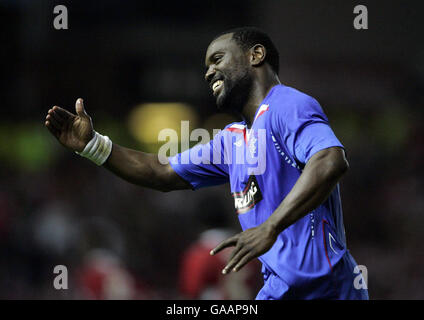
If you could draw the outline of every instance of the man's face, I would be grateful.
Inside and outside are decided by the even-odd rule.
[[[205,63],[206,69],[205,79],[208,83],[216,99],[218,109],[225,111],[240,111],[249,96],[252,80],[251,70],[247,53],[242,50],[232,38],[232,34],[225,34],[214,40],[209,46],[206,53]]]

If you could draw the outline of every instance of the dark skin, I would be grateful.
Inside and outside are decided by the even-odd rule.
[[[211,86],[215,79],[219,79],[227,75],[236,79],[240,78],[243,73],[247,72],[251,78],[251,87],[241,105],[232,105],[230,110],[225,110],[235,113],[243,118],[249,127],[251,126],[256,110],[271,88],[280,83],[278,77],[268,64],[264,62],[266,54],[265,48],[261,44],[256,45],[246,52],[241,49],[235,41],[231,39],[232,33],[218,38],[210,44],[206,53],[205,64],[206,68],[205,79]],[[223,95],[226,88],[226,80],[224,77],[224,87],[218,95],[214,94],[218,101],[219,95]],[[249,71],[241,71],[241,69],[246,69]]]
[[[348,163],[343,149],[335,147],[322,150],[313,155],[306,164],[299,178],[292,189],[273,213],[263,224],[239,233],[221,243],[211,251],[212,256],[227,247],[235,246],[222,273],[236,272],[253,259],[267,252],[275,242],[280,233],[325,201],[348,168]],[[215,94],[218,106],[240,115],[250,128],[257,109],[271,88],[280,82],[277,75],[265,61],[266,49],[259,43],[248,50],[243,51],[232,38],[232,34],[226,34],[213,41],[207,49],[205,61],[206,69],[205,79],[211,87],[216,79],[223,80],[223,85]],[[166,192],[172,190],[191,189],[191,185],[180,177],[169,164],[161,164],[157,155],[137,151],[113,144],[112,151],[108,159],[103,166],[128,182]],[[73,151],[81,152],[93,136],[93,122],[85,110],[82,99],[78,99],[75,106],[76,114],[56,106],[48,110],[45,125],[63,146]],[[244,87],[237,87],[238,83],[243,83]]]

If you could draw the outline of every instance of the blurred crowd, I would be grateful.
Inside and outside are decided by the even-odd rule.
[[[65,152],[55,165],[44,171],[19,175],[3,171],[0,188],[0,298],[43,299],[47,298],[84,299],[192,299],[209,298],[220,299],[235,298],[252,299],[258,287],[260,272],[258,264],[253,264],[235,276],[223,277],[221,273],[229,251],[213,257],[208,252],[227,236],[239,231],[227,188],[218,187],[199,192],[193,197],[194,191],[176,192],[166,194],[133,186],[116,178],[104,170]],[[68,272],[68,290],[56,290],[53,285],[56,275],[53,268],[58,265],[64,265]]]
[[[259,263],[253,263],[241,273],[233,276],[224,276],[220,274],[229,252],[210,257],[208,252],[227,236],[240,231],[228,185],[192,191],[178,191],[163,193],[134,186],[114,176],[109,172],[66,150],[59,149],[56,159],[42,170],[18,171],[9,164],[2,166],[0,188],[0,298],[150,299],[253,298],[261,283]],[[346,146],[351,168],[341,182],[341,186],[348,246],[358,263],[367,266],[370,298],[423,298],[424,277],[422,271],[424,256],[422,245],[424,174],[422,166],[424,132],[420,122],[421,110],[402,124],[403,109],[399,109],[388,119],[382,120],[379,114],[363,113],[356,125],[333,109],[328,112],[335,130]],[[52,271],[56,265],[66,265],[69,273],[69,290],[56,290],[53,286],[55,275]],[[400,140],[389,141],[391,136],[377,131],[405,130]],[[374,132],[362,126],[363,121],[372,125]],[[56,143],[46,132],[46,138],[52,146]],[[356,135],[356,143],[350,143],[349,134]],[[395,126],[406,126],[400,129]]]

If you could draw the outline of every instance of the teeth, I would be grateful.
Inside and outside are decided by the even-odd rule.
[[[215,91],[219,88],[217,87],[220,87],[223,82],[222,80],[218,80],[214,82],[212,88],[213,91]]]

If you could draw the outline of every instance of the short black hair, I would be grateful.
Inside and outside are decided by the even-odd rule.
[[[279,71],[279,54],[274,44],[268,35],[263,31],[256,27],[245,26],[247,27],[241,27],[228,30],[221,33],[214,38],[214,40],[223,35],[233,33],[232,37],[243,50],[247,50],[256,44],[260,44],[264,46],[266,50],[266,54],[265,61],[268,62],[274,72],[278,75]]]

